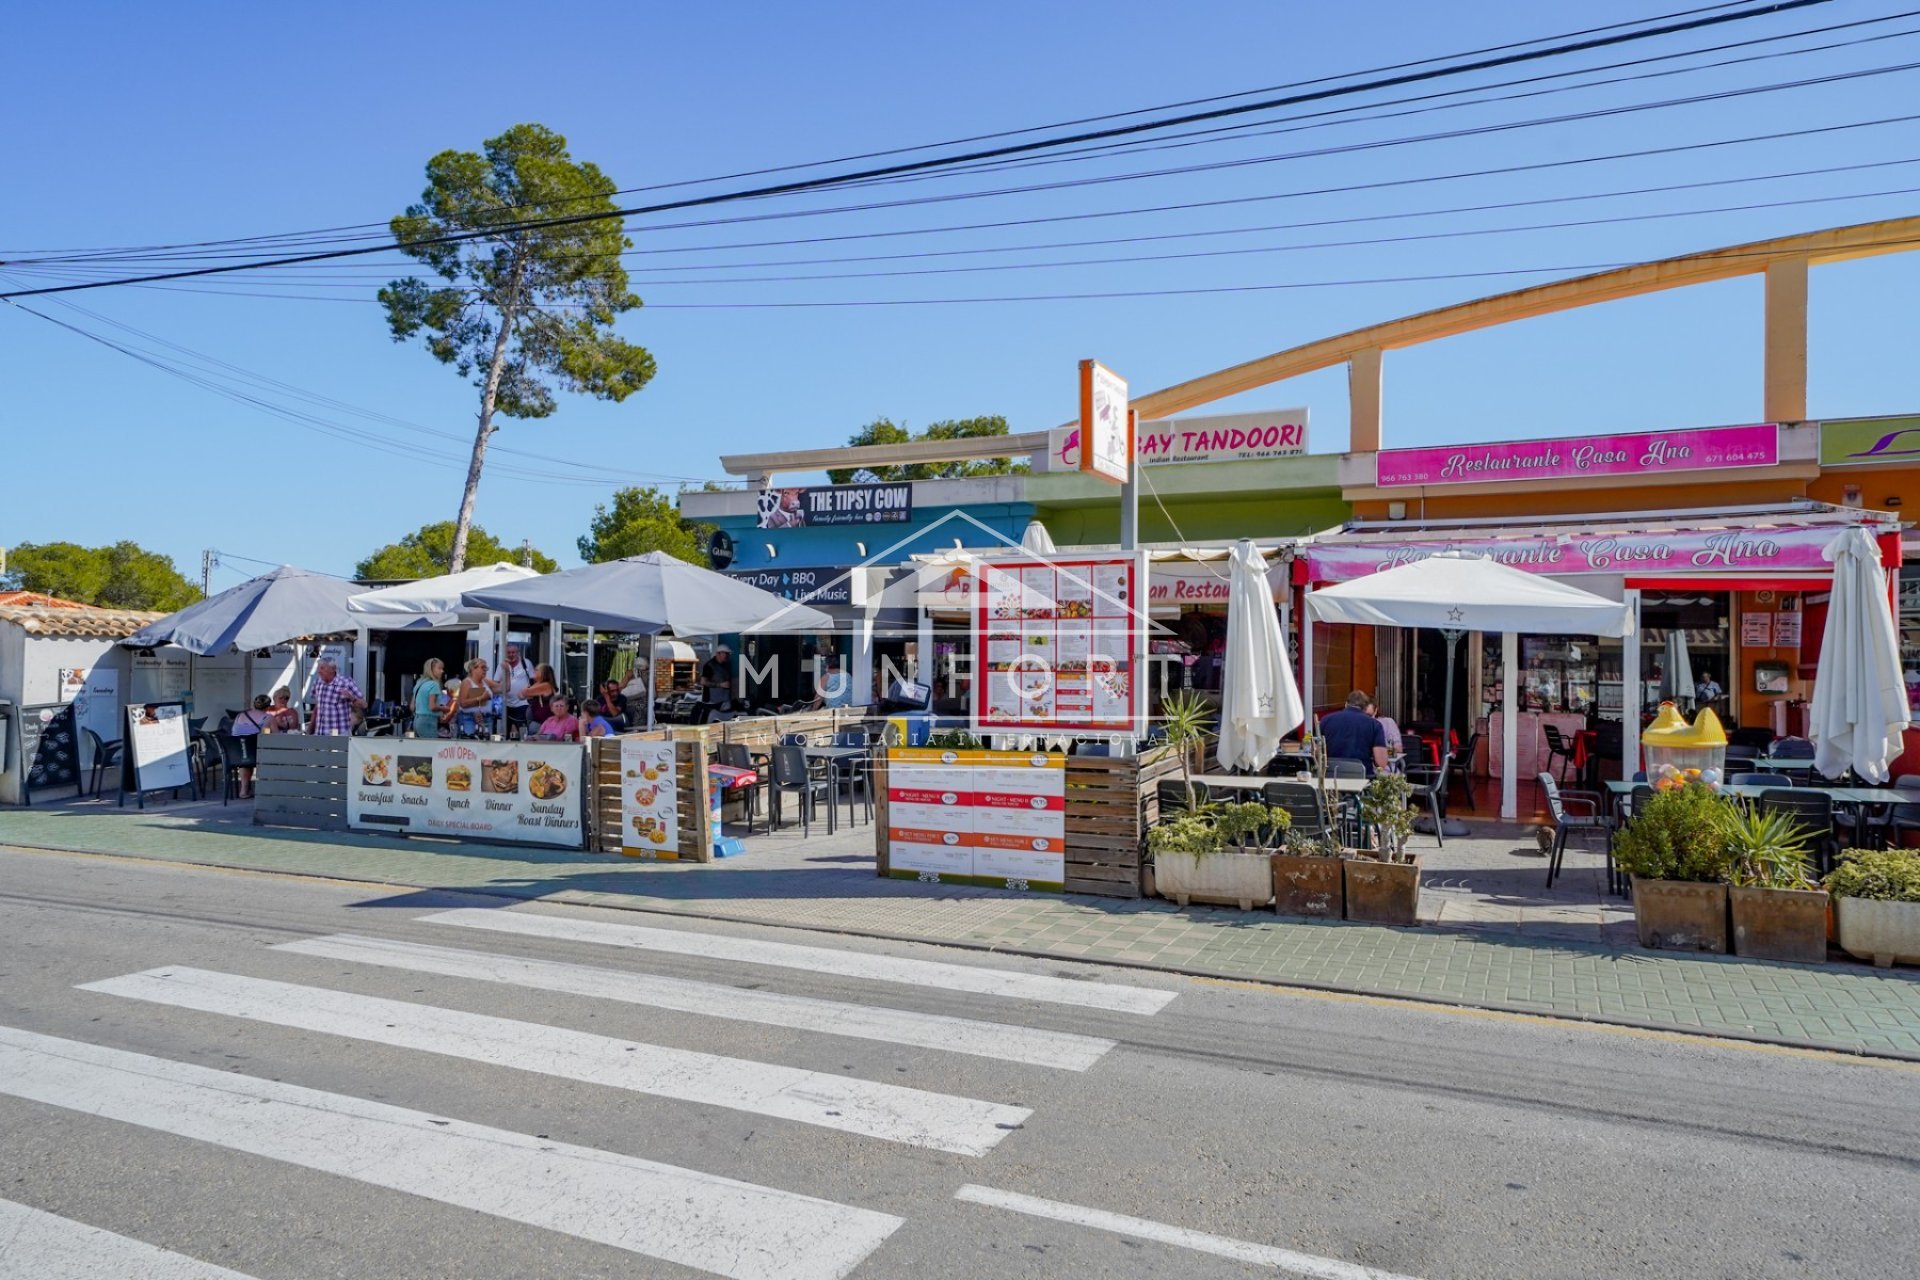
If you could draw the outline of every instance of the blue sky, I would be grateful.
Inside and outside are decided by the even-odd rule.
[[[1914,211],[1920,164],[1473,213],[1433,211],[1920,158],[1914,123],[1524,173],[1306,196],[1293,193],[1842,124],[1911,112],[1920,72],[1903,71],[1834,84],[1504,132],[1040,193],[672,231],[633,226],[639,266],[704,268],[634,278],[649,307],[623,318],[621,332],[654,351],[660,375],[622,406],[566,397],[549,420],[507,424],[496,442],[547,458],[497,456],[480,491],[479,522],[570,562],[595,502],[644,477],[720,477],[718,454],[837,443],[876,415],[910,423],[1001,412],[1021,431],[1055,425],[1075,412],[1075,361],[1096,355],[1144,391],[1349,328],[1594,267]],[[1305,80],[1690,8],[1670,0],[1583,6],[1393,2],[1361,7],[1293,4],[505,6],[44,6],[12,15],[11,128],[0,133],[0,259],[35,250],[187,241],[383,221],[418,195],[425,159],[527,120],[549,124],[625,188],[922,143]],[[366,551],[455,510],[466,449],[461,442],[392,428],[389,453],[319,434],[202,390],[38,320],[0,307],[1,427],[9,460],[0,542],[138,539],[195,573],[204,546],[228,553],[217,588],[268,561],[345,573]],[[1386,439],[1400,445],[1753,421],[1760,412],[1760,284],[1749,279],[1551,317],[1389,355]],[[388,337],[373,298],[375,267],[220,286],[249,296],[115,288],[37,304],[50,315],[147,347],[101,316],[263,377],[437,431],[470,434],[476,395],[450,370]],[[1920,61],[1920,35],[1618,85],[1101,160],[771,202],[729,212],[784,212],[1257,157],[1638,103]],[[1818,269],[1814,277],[1811,412],[1822,417],[1920,408],[1911,318],[1920,254]],[[1896,14],[1887,0],[1841,0],[1794,14],[1429,88],[1427,92]],[[1499,234],[1182,260],[863,279],[721,283],[726,278],[1035,262],[1492,229]],[[671,303],[855,301],[1190,289],[1522,270],[1553,273],[1123,299],[801,309],[675,309]],[[1345,447],[1345,377],[1335,370],[1218,403],[1215,411],[1308,404],[1316,452]],[[1281,229],[1132,246],[1074,247],[903,262],[739,268],[747,264],[1259,227]],[[852,236],[1240,197],[1246,205],[1008,228],[714,251],[743,241]],[[1918,29],[1912,19],[1718,55],[1715,59]],[[1614,225],[1521,230],[1538,223],[1718,209]],[[1389,220],[1303,230],[1296,223],[1407,214]],[[569,484],[509,473],[508,465],[580,477]],[[307,406],[326,420],[369,427],[343,408]],[[1735,211],[1724,207],[1816,198],[1824,203]]]

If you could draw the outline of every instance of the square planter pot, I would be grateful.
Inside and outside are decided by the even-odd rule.
[[[1304,856],[1276,853],[1271,855],[1272,887],[1275,909],[1278,914],[1305,918],[1343,919],[1345,907],[1345,880],[1342,859],[1322,856]]]
[[[1745,957],[1804,963],[1824,963],[1827,953],[1827,913],[1829,898],[1824,890],[1800,890],[1734,886],[1730,891],[1734,954]]]
[[[1172,853],[1155,855],[1154,880],[1157,893],[1183,906],[1195,903],[1236,906],[1245,911],[1268,903],[1273,893],[1272,873],[1267,853],[1218,852],[1199,855]]]
[[[1418,924],[1418,905],[1421,863],[1418,856],[1410,863],[1389,863],[1360,858],[1343,860],[1346,913],[1348,920],[1407,926]]]
[[[1636,875],[1631,882],[1639,945],[1651,949],[1666,949],[1725,953],[1728,947],[1728,902],[1726,884],[1645,879]]]
[[[1838,939],[1841,948],[1857,958],[1870,960],[1878,967],[1890,967],[1893,963],[1920,964],[1920,903],[1841,897],[1835,899]]]

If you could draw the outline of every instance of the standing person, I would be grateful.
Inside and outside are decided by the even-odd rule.
[[[301,717],[298,711],[291,706],[291,689],[287,686],[281,686],[273,691],[270,707],[270,718],[263,731],[274,733],[297,733],[301,726]]]
[[[1363,691],[1353,691],[1346,697],[1344,709],[1323,718],[1320,727],[1329,758],[1353,760],[1364,764],[1368,778],[1388,767],[1387,741],[1382,725],[1369,711],[1373,700]]]
[[[230,736],[240,740],[245,759],[251,762],[257,758],[257,736],[270,725],[273,717],[269,698],[265,695],[256,695],[250,708],[242,710],[233,720],[229,730]],[[252,763],[236,765],[237,798],[252,798],[255,768]]]
[[[523,737],[529,722],[529,705],[525,690],[535,679],[535,669],[526,661],[518,644],[509,642],[505,650],[505,658],[501,668],[492,673],[492,681],[502,697],[508,738]]]
[[[556,674],[550,664],[540,664],[535,667],[532,681],[523,687],[526,703],[527,725],[533,730],[537,730],[550,717],[559,688]]]
[[[469,660],[455,694],[455,703],[457,715],[455,736],[477,736],[479,732],[477,717],[481,710],[490,704],[496,686],[490,681],[485,660],[476,656]]]
[[[313,696],[314,704],[309,731],[317,735],[346,736],[352,732],[356,712],[364,712],[367,705],[365,696],[354,681],[340,674],[336,662],[330,658],[323,658],[317,665]]]
[[[445,665],[440,658],[429,658],[413,691],[413,716],[415,737],[437,738],[445,701],[441,687],[444,677]]]
[[[733,705],[734,673],[731,648],[723,643],[715,647],[713,654],[701,668],[700,677],[704,702],[710,718],[716,713],[731,710]]]

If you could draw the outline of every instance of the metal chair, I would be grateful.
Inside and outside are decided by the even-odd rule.
[[[257,739],[255,735],[236,737],[229,733],[217,733],[214,739],[223,776],[223,807],[236,798],[240,781],[239,770],[255,768],[257,761]]]
[[[1170,817],[1186,812],[1188,805],[1188,789],[1184,782],[1177,780],[1161,781],[1157,790],[1160,812],[1163,817]],[[1201,807],[1211,803],[1212,795],[1206,783],[1196,780],[1192,785],[1193,801]]]
[[[1542,731],[1548,750],[1547,772],[1553,771],[1555,759],[1562,762],[1559,774],[1560,780],[1564,782],[1567,770],[1574,762],[1574,749],[1562,734],[1558,726],[1548,723],[1542,725]]]
[[[1816,868],[1823,877],[1831,869],[1838,850],[1833,799],[1826,793],[1811,789],[1779,788],[1763,792],[1757,800],[1762,812],[1775,813],[1792,818],[1806,833],[1813,850]]]
[[[1406,770],[1406,776],[1413,790],[1413,801],[1416,807],[1424,800],[1428,808],[1434,825],[1436,840],[1444,848],[1444,814],[1451,757],[1443,757],[1437,769],[1430,765],[1410,765]]]
[[[120,767],[123,744],[122,740],[105,741],[91,728],[81,728],[84,739],[88,746],[92,762],[89,791],[95,796],[99,794],[102,781],[108,770]]]
[[[1329,759],[1327,766],[1327,777],[1332,778],[1352,778],[1365,779],[1370,776],[1366,764],[1360,761],[1343,758]]]
[[[1759,749],[1749,744],[1738,743],[1730,741],[1724,752],[1724,760],[1729,766],[1738,762],[1750,762],[1756,760],[1760,754]]]
[[[1477,731],[1470,734],[1462,746],[1452,753],[1448,778],[1449,786],[1459,783],[1465,806],[1470,809],[1475,808],[1472,785],[1472,772],[1474,757],[1480,737]]]
[[[1880,821],[1880,827],[1888,846],[1895,848],[1903,847],[1905,834],[1920,831],[1920,775],[1906,774],[1894,779],[1894,791],[1904,798],[1890,806],[1888,812]]]
[[[1774,743],[1770,753],[1774,762],[1770,766],[1770,771],[1793,780],[1795,785],[1804,786],[1811,785],[1813,778],[1813,765],[1816,749],[1808,738],[1781,738]],[[1797,762],[1791,765],[1780,764],[1783,759]]]
[[[1609,864],[1611,872],[1611,827],[1604,815],[1601,798],[1596,793],[1581,791],[1562,791],[1550,773],[1543,772],[1537,776],[1554,823],[1554,839],[1550,854],[1547,881],[1549,890],[1560,873],[1567,841],[1572,835],[1586,833],[1599,834],[1607,840]],[[1580,806],[1585,812],[1572,811],[1568,806]]]
[[[1756,771],[1730,774],[1727,778],[1728,785],[1743,786],[1778,787],[1784,782],[1791,784],[1791,776]]]
[[[1323,840],[1329,835],[1331,827],[1319,790],[1310,783],[1290,781],[1273,781],[1262,787],[1262,797],[1270,810],[1283,811],[1289,816],[1289,832],[1300,832],[1306,837]]]
[[[771,753],[770,793],[772,816],[769,831],[775,825],[782,825],[783,795],[799,794],[804,835],[810,836],[810,822],[820,800],[824,798],[827,804],[828,830],[832,835],[835,821],[832,779],[811,771],[802,747],[782,744],[774,747]]]
[[[757,771],[757,780],[744,788],[748,834],[752,834],[754,819],[759,810],[761,795],[769,790],[770,782],[767,770],[755,763],[747,746],[739,743],[720,743],[716,749],[716,761],[726,767]],[[768,832],[772,830],[771,807],[769,803]]]

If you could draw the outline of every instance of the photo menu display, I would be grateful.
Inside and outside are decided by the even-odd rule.
[[[1067,730],[1136,732],[1138,728],[1138,660],[1146,618],[1141,588],[1147,579],[1139,556],[1037,563],[1029,558],[982,564],[973,614],[973,636],[982,678],[975,685],[974,726],[979,731]]]
[[[348,819],[350,827],[367,830],[401,830],[499,841],[578,847],[583,844],[584,749],[569,743],[460,741],[356,737],[349,740]]]
[[[1065,757],[1040,753],[894,748],[888,752],[888,824],[889,874],[893,877],[1057,891],[1063,887],[1065,848]]]

